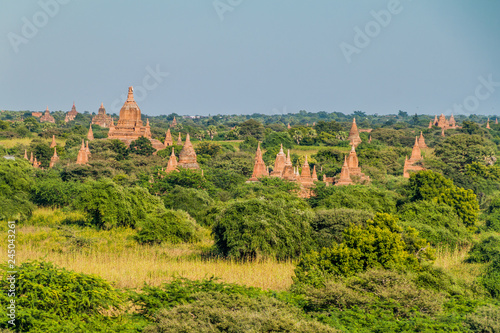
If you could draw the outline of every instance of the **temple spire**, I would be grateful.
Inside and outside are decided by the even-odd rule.
[[[54,148],[57,144],[56,145],[55,135],[53,135],[52,140],[50,147],[50,148]]]
[[[135,102],[133,92],[133,88],[131,85],[128,89],[128,93],[127,102]]]
[[[87,135],[87,139],[90,140],[94,140],[93,132],[92,128],[92,124],[90,124],[88,133]]]
[[[27,151],[25,148],[24,159],[28,160]]]

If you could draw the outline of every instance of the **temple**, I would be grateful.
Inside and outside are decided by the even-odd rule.
[[[92,128],[92,124],[90,124],[89,129],[87,136],[87,139],[91,141],[92,140],[94,140],[94,137]]]
[[[49,168],[55,167],[54,166],[59,160],[59,158],[56,151],[56,147],[54,147],[54,154],[51,158],[50,165],[49,163]]]
[[[359,132],[357,127],[355,118],[353,118],[353,120],[351,128],[349,134],[348,140],[349,140],[351,145],[355,147],[357,147],[362,141],[359,135]]]
[[[87,164],[89,159],[89,155],[87,151],[88,147],[89,146],[85,147],[85,144],[83,138],[82,140],[82,144],[80,149],[78,153],[76,164]]]
[[[424,137],[422,131],[420,132],[420,136],[418,140],[418,144],[420,149],[424,149],[429,147],[426,145]]]
[[[111,116],[106,114],[106,111],[104,107],[102,102],[101,105],[99,109],[98,110],[98,114],[92,118],[92,123],[104,128],[109,128],[113,122],[113,120]]]
[[[486,126],[487,129],[491,129],[489,122],[489,118],[488,118]]]
[[[409,160],[406,156],[405,158],[404,167],[404,171],[403,175],[406,179],[410,177],[409,171],[417,172],[425,169],[419,165],[416,165],[416,163],[422,160],[421,151],[419,145],[418,139],[419,138],[415,137],[415,143],[413,147],[412,152],[410,159]]]
[[[141,111],[134,99],[133,92],[133,87],[129,87],[128,97],[120,111],[120,117],[116,126],[111,124],[108,134],[108,139],[118,139],[123,142],[128,146],[129,146],[132,141],[136,140],[140,137],[144,137],[150,140],[155,149],[159,150],[164,148],[164,144],[157,140],[151,138],[151,133],[149,124],[149,120],[144,127],[141,117]]]
[[[182,145],[181,133],[179,132],[178,134],[177,145]]]
[[[431,128],[432,126],[436,126],[446,130],[449,129],[453,129],[458,128],[458,127],[455,120],[453,115],[450,116],[449,120],[447,120],[443,113],[439,117],[439,119],[436,115],[433,122],[432,120],[428,127]]]
[[[270,174],[270,176],[275,177],[283,178],[283,174],[287,160],[287,158],[283,151],[283,146],[281,143],[281,147],[279,152],[276,157],[275,164],[273,171]]]
[[[164,142],[164,146],[166,147],[171,146],[173,145],[173,141],[170,130],[169,128],[166,133],[165,139]]]
[[[75,118],[78,113],[75,106],[75,104],[74,102],[72,108],[67,114],[66,112],[65,121],[66,123],[75,119]]]
[[[178,165],[177,161],[177,157],[175,155],[174,149],[172,146],[172,152],[169,160],[167,165],[167,169],[164,171],[167,173],[171,172],[177,169],[177,165]]]
[[[349,168],[347,160],[347,155],[345,155],[344,158],[344,163],[341,170],[340,176],[336,183],[334,184],[337,186],[346,185],[350,185],[354,183],[350,177]],[[326,180],[326,177],[323,178]]]
[[[55,135],[53,135],[52,140],[50,147],[51,148],[57,147],[56,146],[57,144],[55,139]]]
[[[43,116],[40,117],[40,122],[46,122],[55,123],[55,121],[54,117],[50,115],[50,111],[49,111],[48,107],[47,107]]]
[[[175,127],[177,125],[177,121],[175,117],[175,115],[172,122],[169,126],[172,128]]]
[[[196,153],[191,142],[190,143],[190,139],[189,132],[186,136],[186,140],[184,145],[183,148],[179,154],[179,157],[178,166],[188,169],[199,169],[199,166],[197,162],[197,158]]]
[[[268,169],[267,169],[262,157],[262,152],[260,148],[260,143],[259,141],[258,145],[255,158],[254,169],[251,177],[248,181],[253,182],[258,181],[258,178],[264,177],[269,175]]]

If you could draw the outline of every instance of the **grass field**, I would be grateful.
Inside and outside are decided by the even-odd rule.
[[[13,139],[0,139],[0,145],[4,147],[5,148],[12,148],[19,144],[26,145],[24,146],[29,146],[31,142],[34,138],[17,138]],[[65,141],[65,140],[56,138],[56,143],[59,145],[64,145]],[[50,144],[52,141],[52,139],[41,139],[43,140]]]
[[[180,276],[191,279],[201,279],[215,276],[225,282],[257,287],[268,290],[284,291],[291,286],[295,265],[294,261],[280,262],[273,260],[250,262],[241,262],[206,256],[213,243],[208,229],[204,229],[204,236],[200,242],[189,244],[167,244],[147,246],[140,245],[134,240],[135,230],[128,228],[121,228],[105,231],[62,224],[63,219],[76,220],[82,217],[78,212],[68,216],[59,210],[38,209],[27,223],[18,226],[16,255],[18,265],[28,260],[44,260],[77,272],[99,275],[120,288],[140,288],[144,283],[159,285]],[[464,246],[451,250],[437,248],[435,266],[441,268],[464,281],[471,282],[481,273],[481,265],[463,263],[470,246]],[[4,254],[7,250],[4,241],[0,249]]]

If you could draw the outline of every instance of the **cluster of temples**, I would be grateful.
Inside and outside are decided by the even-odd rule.
[[[444,130],[449,129],[453,129],[458,128],[458,127],[455,120],[453,115],[450,116],[449,120],[447,120],[443,113],[439,117],[439,119],[435,114],[435,118],[429,122],[429,124],[428,128],[433,128],[431,127],[436,126],[443,129]]]
[[[176,170],[180,167],[188,169],[196,170],[200,169],[200,168],[197,162],[197,156],[193,146],[190,140],[190,135],[187,133],[186,140],[180,153],[179,154],[179,161],[175,154],[174,147],[172,147],[172,151],[165,172],[169,173]],[[166,133],[169,134],[169,131]],[[167,145],[167,143],[164,144]]]
[[[74,101],[73,104],[72,108],[65,116],[65,120],[64,120],[66,123],[70,121],[73,121],[78,113],[75,106],[75,105]]]

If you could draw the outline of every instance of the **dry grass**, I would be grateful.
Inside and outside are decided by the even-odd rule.
[[[131,229],[119,229],[110,231],[65,227],[59,230],[50,227],[26,225],[18,227],[17,264],[30,260],[44,260],[77,272],[98,275],[114,283],[117,288],[139,288],[145,283],[152,285],[159,285],[180,276],[190,279],[201,279],[215,276],[225,282],[257,287],[268,290],[285,290],[290,287],[295,266],[293,262],[279,262],[272,260],[257,262],[239,262],[217,258],[203,259],[202,255],[213,243],[206,229],[202,242],[194,244],[171,244],[148,246],[140,246],[133,238],[135,231]],[[79,247],[72,244],[73,236],[92,241],[89,246]],[[50,212],[40,211],[39,216]],[[6,249],[0,247],[0,251],[6,253]]]
[[[5,148],[12,148],[19,144],[26,145],[24,146],[29,146],[33,138],[16,138],[14,139],[0,139],[0,145],[4,147]],[[65,142],[65,140],[56,138],[56,142],[59,146],[63,146]],[[51,137],[50,139],[43,139],[43,141],[46,141],[49,145],[52,141]]]
[[[452,250],[445,248],[438,248],[436,252],[436,259],[434,265],[437,267],[441,268],[452,275],[468,283],[472,283],[481,273],[483,265],[479,264],[466,263],[463,261],[467,258],[467,253],[470,249],[472,245],[463,245]]]

